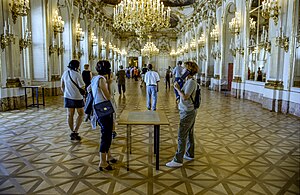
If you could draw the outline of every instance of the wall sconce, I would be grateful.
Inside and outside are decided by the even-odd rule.
[[[236,12],[235,11],[235,16],[236,17],[232,18],[231,22],[229,22],[229,30],[230,30],[232,34],[239,34],[240,30],[240,17],[238,13]]]
[[[102,37],[100,40],[100,43],[102,47],[106,47],[106,43],[104,41]]]
[[[52,43],[49,47],[49,55],[53,55],[52,54],[57,52],[58,50],[58,46],[53,44]]]
[[[2,51],[6,48],[7,45],[8,47],[8,39],[6,35],[7,34],[1,34],[0,38],[0,42]]]
[[[218,42],[219,38],[219,32],[217,28],[217,26],[215,26],[215,27],[210,34],[212,39],[214,42]]]
[[[190,43],[190,46],[193,51],[196,50],[196,43],[195,39],[192,39]]]
[[[93,32],[92,31],[91,36],[92,46],[97,46],[98,44],[98,40],[96,36],[95,36]]]
[[[10,27],[9,23],[7,27],[6,23],[7,24],[5,21],[3,34],[1,34],[0,38],[0,42],[2,50],[4,50],[6,47],[7,46],[11,43],[15,43],[15,37],[13,33],[13,29],[11,28]]]
[[[20,52],[24,49],[25,49],[32,44],[32,40],[31,33],[28,29],[26,29],[24,38],[21,38],[19,42]]]
[[[13,0],[13,5],[9,4],[11,8],[12,17],[14,25],[16,22],[16,20],[18,16],[27,16],[30,9],[29,4],[29,0]]]
[[[205,38],[204,33],[202,33],[198,41],[198,46],[199,44],[200,48],[203,48],[205,45]]]
[[[60,48],[59,46],[57,49],[57,51],[58,55],[62,55],[64,53],[65,49],[62,41]]]
[[[221,58],[221,53],[217,45],[215,48],[214,46],[211,50],[211,54],[214,59]]]
[[[253,18],[250,18],[249,20],[250,30],[250,34],[255,34],[256,30],[256,20],[255,22]]]
[[[80,25],[78,22],[76,25],[76,37],[77,45],[79,41],[83,41],[84,37],[84,33],[82,29],[81,27],[80,29]]]
[[[63,33],[64,31],[64,21],[63,21],[61,16],[58,15],[58,10],[56,10],[54,16],[53,20],[52,18],[53,26],[54,35],[55,37],[57,33]]]
[[[174,49],[172,49],[170,53],[170,56],[175,57],[176,57],[176,53]]]
[[[282,27],[280,27],[280,31],[278,32],[277,30],[276,41],[276,46],[278,46],[284,49],[286,53],[288,51],[289,47],[289,38],[283,35]]]
[[[262,16],[267,19],[271,18],[269,17],[273,18],[275,24],[276,26],[278,22],[278,18],[280,6],[278,5],[278,1],[276,0],[266,0],[262,2]]]
[[[121,52],[121,55],[126,56],[127,54],[127,53],[124,48]]]

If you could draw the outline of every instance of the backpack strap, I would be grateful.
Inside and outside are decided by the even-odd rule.
[[[78,84],[76,83],[75,83],[70,74],[70,71],[68,69],[68,74],[70,78],[70,79],[72,82],[78,89],[80,92],[80,88]]]
[[[195,103],[195,102],[192,97],[192,94],[196,91],[197,91],[199,87],[200,87],[198,83],[197,84],[197,85],[195,89],[191,95],[190,97],[194,105]]]

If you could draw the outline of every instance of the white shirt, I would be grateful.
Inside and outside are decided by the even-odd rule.
[[[82,100],[83,98],[84,97],[80,94],[79,90],[74,84],[71,80],[69,76],[68,71],[69,71],[73,81],[78,84],[79,87],[82,88],[85,86],[85,82],[84,84],[81,74],[79,72],[71,70],[68,70],[64,72],[61,78],[61,82],[64,82],[64,87],[65,85],[64,92],[64,98],[66,98],[76,100]]]
[[[157,82],[160,81],[160,78],[158,73],[154,71],[150,70],[151,71],[147,71],[145,75],[144,81],[146,84],[146,86],[153,85],[157,85]]]

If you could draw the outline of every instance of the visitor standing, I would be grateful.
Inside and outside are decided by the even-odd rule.
[[[151,105],[152,105],[152,110],[155,111],[156,109],[157,100],[158,84],[159,80],[160,82],[159,74],[151,69],[153,68],[152,64],[148,64],[148,68],[149,70],[145,75],[146,90],[147,94],[147,109],[150,110],[151,110]],[[152,100],[152,104],[151,104],[151,100]]]
[[[183,69],[182,65],[182,61],[178,61],[177,65],[173,70],[173,74],[175,78],[175,83],[176,81],[179,85],[180,89],[182,88],[183,84],[183,82],[179,82],[182,75],[182,71]],[[176,98],[176,101],[178,104],[179,98],[180,97],[176,89],[174,89]]]
[[[121,64],[120,69],[117,73],[116,76],[117,76],[118,90],[120,97],[123,93],[123,96],[125,96],[125,80],[126,82],[125,75],[125,70],[123,70],[123,66]]]

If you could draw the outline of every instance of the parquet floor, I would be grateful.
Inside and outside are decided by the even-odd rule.
[[[89,123],[83,123],[80,129],[82,139],[81,143],[72,143],[69,138],[66,116],[62,97],[51,97],[46,99],[46,107],[11,111],[0,113],[0,194],[84,194],[88,195],[99,194],[126,194],[130,195],[139,194],[155,194],[159,195],[186,194],[299,194],[300,144],[300,119],[292,116],[275,113],[262,109],[260,105],[249,101],[226,96],[221,93],[202,89],[202,103],[197,115],[195,132],[196,144],[196,153],[194,161],[185,161],[182,168],[174,169],[165,167],[165,163],[172,159],[177,146],[177,130],[179,119],[173,91],[165,91],[162,81],[160,88],[158,100],[158,110],[164,111],[171,123],[170,127],[161,126],[160,171],[155,171],[155,158],[151,154],[151,149],[148,134],[149,126],[139,126],[133,128],[132,147],[133,153],[130,157],[131,169],[128,173],[125,168],[126,152],[125,126],[117,126],[118,137],[113,141],[111,152],[120,161],[113,172],[98,172],[99,129],[92,130]],[[118,115],[124,110],[146,110],[145,88],[140,88],[138,83],[130,80],[127,84],[126,98],[116,96],[118,107]]]

